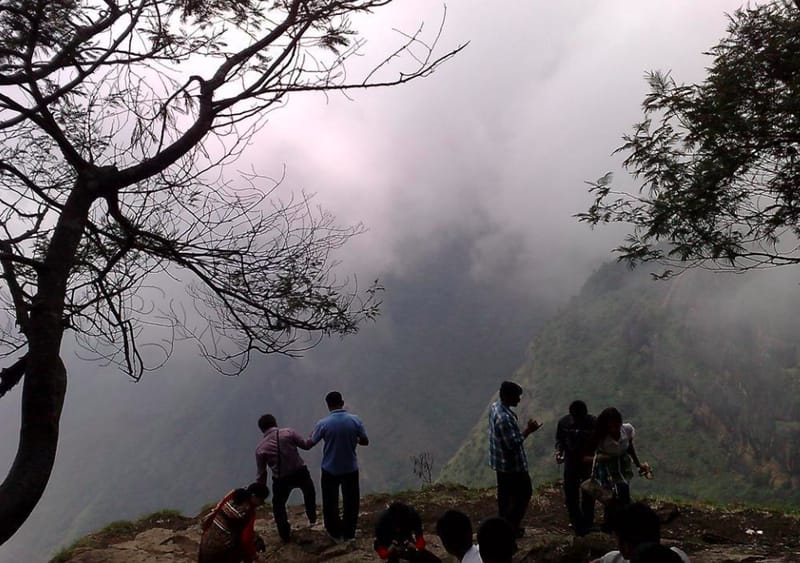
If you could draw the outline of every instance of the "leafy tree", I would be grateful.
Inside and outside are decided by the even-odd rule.
[[[0,0],[0,264],[4,276],[0,299],[7,320],[0,331],[1,354],[15,361],[0,374],[0,395],[23,380],[20,445],[10,473],[0,487],[0,544],[13,535],[39,501],[53,466],[67,376],[60,354],[61,340],[69,330],[86,349],[136,378],[166,360],[175,338],[192,338],[215,367],[226,373],[240,373],[252,352],[293,354],[315,344],[324,335],[353,333],[361,321],[377,315],[376,284],[363,291],[335,279],[330,253],[359,231],[359,227],[338,227],[330,215],[314,208],[305,196],[285,203],[270,201],[277,182],[250,172],[234,182],[220,174],[220,166],[233,161],[263,123],[264,116],[296,92],[326,92],[396,85],[426,76],[462,48],[436,55],[437,33],[427,41],[420,30],[399,36],[400,44],[364,76],[354,79],[345,72],[345,63],[364,46],[351,21],[393,1],[389,0]],[[193,308],[156,307],[159,288],[168,278],[192,278],[185,291]]]
[[[637,193],[614,190],[610,173],[590,186],[596,199],[588,211],[577,216],[591,225],[613,222],[631,223],[633,231],[616,251],[632,265],[644,261],[656,261],[680,269],[697,266],[736,271],[800,263],[800,77],[800,1],[777,0],[767,4],[737,10],[731,17],[726,37],[709,52],[714,59],[702,84],[678,84],[668,73],[654,72],[647,75],[651,91],[644,101],[644,120],[635,126],[618,151],[625,155],[624,165],[641,184]],[[667,268],[661,275],[668,276],[676,272]]]

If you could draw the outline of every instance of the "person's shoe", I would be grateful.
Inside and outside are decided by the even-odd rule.
[[[341,537],[332,535],[329,531],[327,534],[330,539],[336,544],[340,544],[345,540]]]
[[[351,537],[347,538],[342,538],[342,539],[341,543],[348,547],[349,548],[355,548],[356,546],[356,541],[355,537]]]

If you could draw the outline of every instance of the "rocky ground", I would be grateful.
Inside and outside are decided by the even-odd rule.
[[[647,502],[662,516],[664,543],[681,546],[695,562],[775,563],[800,561],[800,523],[797,516],[764,510],[711,507],[666,502],[651,499]],[[438,485],[423,491],[372,495],[363,499],[359,534],[354,545],[336,544],[328,537],[320,524],[308,527],[300,507],[292,507],[289,518],[296,526],[292,542],[284,545],[279,541],[267,508],[255,526],[267,543],[267,550],[262,556],[262,562],[354,562],[379,560],[372,550],[371,532],[377,515],[390,501],[399,500],[413,504],[423,517],[430,550],[443,557],[447,556],[433,531],[437,517],[448,508],[456,508],[469,514],[476,526],[481,519],[494,515],[496,508],[495,489],[471,489],[455,486]],[[196,560],[200,532],[199,519],[163,513],[126,525],[111,526],[105,531],[87,536],[50,563],[121,563],[192,562]],[[515,562],[585,562],[614,548],[614,538],[598,532],[583,538],[574,538],[567,524],[559,487],[554,485],[537,490],[524,524],[528,528],[525,537],[520,540]]]

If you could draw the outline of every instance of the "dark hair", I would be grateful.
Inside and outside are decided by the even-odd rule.
[[[448,510],[439,518],[436,524],[436,533],[440,538],[445,549],[449,553],[461,557],[472,547],[472,527],[471,522],[468,516],[462,512],[455,510]]]
[[[634,547],[642,544],[655,543],[660,543],[660,521],[658,515],[648,506],[638,501],[622,509],[615,519],[614,530],[620,540]]]
[[[236,488],[233,492],[231,499],[235,504],[240,505],[247,501],[251,495],[246,489],[242,488]]]
[[[422,521],[417,511],[410,505],[400,502],[393,502],[379,516],[376,521],[374,546],[376,550],[380,547],[389,547],[394,542],[401,544],[409,541],[414,542],[423,532]]]
[[[601,412],[596,419],[595,432],[595,440],[599,445],[609,433],[609,425],[613,422],[618,424],[622,424],[622,415],[615,407],[608,407]]]
[[[510,563],[516,549],[515,540],[515,533],[511,526],[505,519],[497,517],[493,517],[484,521],[480,526],[477,533],[477,538],[481,557],[484,562],[501,563]]]
[[[569,412],[573,417],[580,418],[585,418],[588,414],[588,410],[587,406],[585,402],[581,400],[575,400],[570,404],[569,408]]]
[[[257,498],[265,499],[269,496],[270,492],[268,487],[264,484],[255,482],[249,485],[246,490],[249,495],[259,497]]]
[[[339,408],[344,405],[343,397],[341,393],[337,391],[331,391],[325,396],[325,401],[329,409],[334,409]]]
[[[522,395],[523,391],[522,387],[516,383],[509,381],[502,381],[499,391],[500,397],[509,397],[518,398]]]
[[[259,418],[258,422],[258,426],[262,432],[266,432],[267,430],[277,426],[277,422],[275,418],[272,414],[264,414]]]

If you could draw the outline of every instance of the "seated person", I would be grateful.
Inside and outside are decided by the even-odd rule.
[[[468,516],[462,512],[454,510],[448,510],[437,520],[436,530],[446,551],[457,558],[458,563],[482,563],[478,547],[473,544],[471,522]]]
[[[202,526],[202,533],[198,557],[199,563],[225,563],[238,562],[251,563],[259,561],[258,551],[264,551],[264,543],[254,530],[256,509],[264,503],[269,494],[269,490],[265,484],[254,483],[246,488],[235,489],[226,495],[204,519]]]
[[[619,550],[613,550],[592,563],[662,563],[690,563],[689,557],[681,550],[674,547],[669,548],[660,544],[660,522],[657,514],[649,507],[642,503],[634,503],[624,508],[617,516],[614,521],[614,532],[617,537]]]
[[[441,560],[424,548],[426,544],[423,532],[421,518],[414,508],[401,502],[394,502],[384,511],[380,514],[376,523],[374,548],[381,559],[394,563],[402,559],[414,562],[424,563],[428,562],[435,563]]]
[[[494,517],[486,520],[481,524],[478,530],[477,537],[479,548],[479,552],[483,563],[511,563],[513,556],[517,549],[515,531],[509,523],[504,518]]]

